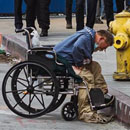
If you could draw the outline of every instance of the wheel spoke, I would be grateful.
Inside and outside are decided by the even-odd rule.
[[[29,86],[27,86],[23,83],[20,81],[18,80],[16,81],[22,85],[27,88]]]
[[[24,95],[16,104],[13,108],[14,108],[21,103],[22,103],[22,99],[24,99],[26,95]]]
[[[45,107],[45,106],[35,94],[34,95],[39,102],[43,107],[44,109]]]
[[[43,107],[45,110],[45,106],[43,98],[43,94],[41,94],[42,104],[43,102]]]
[[[22,94],[22,92],[27,90],[28,89],[24,89],[20,90],[15,90],[5,92],[7,93],[12,93],[21,92]]]
[[[28,86],[29,84],[29,82],[27,73],[24,67],[23,69],[24,73],[27,80]]]
[[[39,86],[42,85],[47,82],[51,80],[51,78],[50,78],[46,80],[45,80],[38,84],[33,87],[35,88]]]

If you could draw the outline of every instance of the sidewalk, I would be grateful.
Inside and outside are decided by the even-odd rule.
[[[112,77],[113,73],[116,71],[116,50],[112,47],[111,47],[107,49],[106,53],[104,52],[98,52],[93,55],[93,59],[97,61],[101,64],[103,73],[104,76],[108,85],[109,91],[113,96],[114,94],[116,98],[115,107],[115,112],[119,120],[128,124],[130,124],[130,82],[128,81],[114,81]],[[23,61],[26,54],[27,48],[27,46],[25,38],[26,37],[21,34],[15,34],[14,29],[13,23],[13,19],[7,20],[0,20],[0,32],[2,33],[3,37],[3,42],[2,42],[6,49],[8,51],[13,55],[15,55],[19,57],[20,57]],[[67,37],[68,36],[69,36],[75,32],[75,18],[73,18],[73,29],[71,29],[67,30],[65,27],[65,19],[63,18],[51,18],[51,26],[49,32],[49,36],[44,38],[40,38],[40,41],[42,45],[48,44],[49,45],[56,44]],[[107,26],[104,24],[95,24],[94,30],[104,29],[107,29]],[[40,32],[40,30],[37,25],[38,32]]]

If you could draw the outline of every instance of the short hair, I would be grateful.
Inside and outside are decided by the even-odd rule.
[[[114,41],[114,36],[108,31],[104,30],[100,30],[96,32],[101,36],[102,36],[106,38],[106,43],[110,45],[111,47],[113,45]]]

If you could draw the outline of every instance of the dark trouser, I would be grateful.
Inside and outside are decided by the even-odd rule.
[[[26,17],[26,23],[27,25],[25,26],[30,27],[35,27],[36,11],[37,5],[37,0],[27,0],[27,4]]]
[[[40,28],[48,30],[49,29],[50,21],[50,16],[49,7],[51,0],[38,0],[39,2],[39,12],[37,16],[38,16],[38,20],[39,26]]]
[[[95,21],[96,12],[97,4],[97,0],[87,0],[87,19],[86,26],[91,27],[89,28],[93,28]],[[77,31],[83,29],[84,27],[84,14],[85,4],[85,0],[77,0],[76,3],[76,17],[77,27]]]
[[[22,1],[24,0],[15,0],[14,3],[15,11],[14,9],[15,15],[15,28],[20,28],[18,29],[22,28],[23,25],[22,20]]]
[[[95,21],[96,12],[97,6],[97,0],[87,0],[87,21],[86,26],[91,27],[89,28],[93,28]]]
[[[26,13],[27,13],[26,17],[27,17],[26,19],[27,23],[27,27],[31,27],[29,26],[35,27],[35,21],[37,15],[37,17],[38,23],[40,28],[45,29],[47,29],[48,31],[50,23],[49,14],[49,8],[50,0],[27,0],[27,9]]]
[[[72,21],[72,6],[73,0],[66,0],[66,21],[67,23],[71,23]]]
[[[109,23],[114,20],[113,9],[113,0],[104,0],[105,10],[106,17],[107,23],[108,28],[109,27]]]
[[[116,0],[117,9],[117,13],[120,13],[123,9],[124,11],[124,0]]]
[[[107,25],[109,28],[109,23],[114,20],[113,7],[113,0],[104,0],[105,10],[106,15]],[[117,13],[121,12],[124,8],[124,0],[116,0],[117,9]]]
[[[83,29],[84,27],[84,14],[85,4],[85,0],[76,0],[76,21],[77,25],[76,29],[77,31]]]

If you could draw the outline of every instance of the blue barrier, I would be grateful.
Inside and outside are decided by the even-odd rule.
[[[13,14],[14,12],[14,0],[0,0],[0,14]],[[25,4],[23,1],[22,11],[25,12],[25,8],[26,8]]]
[[[0,0],[0,14],[13,14],[14,12],[14,0]],[[51,0],[50,8],[50,12],[53,13],[65,13],[65,1],[67,0]],[[26,8],[26,6],[24,2],[23,3],[23,9],[22,7],[23,14],[25,12]],[[75,12],[75,1],[77,0],[73,0],[73,12]],[[115,0],[113,0],[114,2],[114,8],[113,6],[115,12],[116,10]]]

